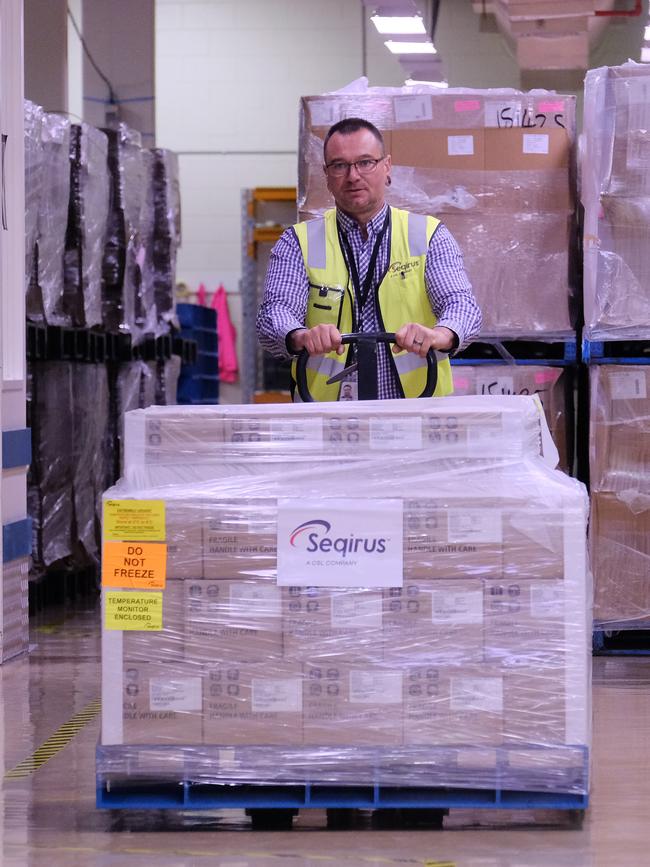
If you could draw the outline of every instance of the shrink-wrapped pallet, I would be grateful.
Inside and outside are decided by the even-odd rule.
[[[650,478],[648,471],[650,456],[650,367],[644,365],[613,364],[592,366],[590,370],[590,481],[593,511],[590,526],[591,550],[594,572],[595,620],[602,625],[620,629],[640,628],[650,620],[650,549],[648,545],[650,509]]]
[[[383,430],[408,430],[444,415],[450,404],[463,424],[508,416],[508,405],[520,424],[505,425],[456,461],[443,446],[373,448],[369,439],[331,460],[323,443],[289,465],[286,440],[282,468],[276,467],[276,444],[262,420],[283,420],[287,431],[319,418],[323,430],[340,411],[337,405],[293,406],[233,407],[219,417],[192,406],[173,416],[155,408],[128,415],[125,432],[130,474],[104,496],[102,736],[96,760],[100,784],[180,779],[194,784],[281,783],[459,786],[586,794],[590,736],[589,659],[591,590],[586,557],[587,498],[582,484],[553,469],[540,453],[541,408],[532,397],[453,398],[416,402],[400,401],[354,406],[361,429],[371,418],[383,420]],[[131,440],[143,431],[130,420],[165,418],[176,419],[175,453],[194,456],[203,473],[199,479],[190,459],[179,463],[174,480],[156,481],[136,473]],[[247,430],[255,415],[259,437],[224,445],[210,430]],[[224,473],[201,461],[219,441]],[[167,546],[165,575],[160,570],[162,545]],[[142,462],[153,458],[140,449]]]
[[[650,263],[646,241],[650,225],[650,174],[648,170],[648,157],[650,153],[650,75],[646,65],[629,62],[621,66],[589,70],[585,82],[584,136],[581,151],[581,196],[585,211],[584,224],[584,309],[586,333],[591,339],[647,339],[650,335]]]
[[[528,94],[510,90],[409,90],[371,88],[358,93],[347,92],[302,98],[300,122],[298,207],[301,220],[312,219],[334,205],[323,170],[323,140],[330,125],[346,117],[362,117],[374,123],[384,135],[386,151],[392,158],[392,184],[387,191],[388,204],[414,212],[436,216],[449,227],[463,252],[466,268],[483,313],[483,336],[544,337],[571,335],[574,320],[572,278],[569,272],[573,210],[572,154],[575,138],[575,97],[540,91]]]

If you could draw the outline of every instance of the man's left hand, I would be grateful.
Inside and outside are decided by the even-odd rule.
[[[437,326],[431,329],[416,323],[407,323],[396,332],[396,341],[391,350],[396,354],[404,349],[418,355],[422,358],[426,357],[429,349],[444,351],[451,351],[456,346],[456,335],[452,330],[443,326]]]

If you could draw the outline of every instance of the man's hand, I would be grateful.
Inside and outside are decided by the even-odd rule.
[[[430,348],[442,351],[448,351],[454,348],[456,341],[456,335],[452,330],[442,326],[437,326],[433,328],[428,328],[416,323],[407,323],[396,332],[396,342],[391,349],[395,355],[404,349],[425,358]]]
[[[335,350],[339,356],[345,352],[345,347],[341,342],[341,332],[333,325],[322,324],[309,329],[300,329],[291,334],[291,343],[295,352],[299,353],[304,347],[310,355],[323,355]]]

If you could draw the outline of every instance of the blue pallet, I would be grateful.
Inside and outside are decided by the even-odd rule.
[[[201,305],[181,303],[177,305],[177,315],[182,329],[209,328],[216,330],[217,317],[216,312],[213,308],[207,307]]]
[[[574,365],[577,361],[577,342],[575,338],[566,340],[545,341],[539,340],[503,340],[497,342],[518,365],[542,365],[563,366]],[[452,363],[459,365],[476,365],[502,363],[512,363],[509,359],[505,359],[499,351],[495,342],[484,342],[480,340],[472,343],[453,358]]]
[[[591,341],[585,338],[582,343],[582,358],[585,363],[592,364],[650,364],[650,340],[645,341],[641,340]]]
[[[183,781],[155,784],[106,783],[98,780],[96,790],[96,807],[104,809],[161,809],[204,810],[241,808],[258,809],[324,809],[351,808],[355,809],[420,808],[465,809],[470,808],[583,810],[588,807],[589,795],[556,793],[545,791],[524,791],[489,789],[402,787],[374,785],[347,786],[307,784],[262,785],[258,784],[199,784]]]
[[[593,655],[604,656],[650,656],[650,622],[623,622],[602,626],[598,626],[593,630],[592,639]]]

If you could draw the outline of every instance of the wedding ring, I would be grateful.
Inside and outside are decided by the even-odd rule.
[[[415,340],[413,341],[414,345],[422,345],[423,343],[423,341],[421,340]]]

